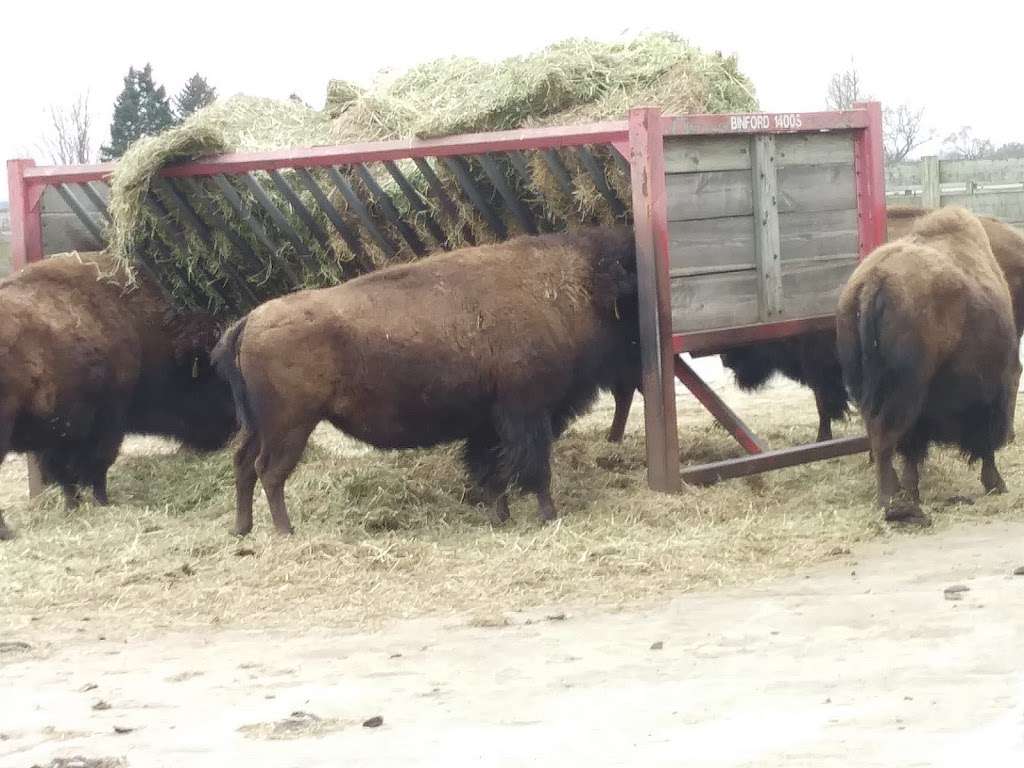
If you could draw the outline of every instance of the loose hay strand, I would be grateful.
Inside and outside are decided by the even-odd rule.
[[[872,538],[894,535],[875,508],[873,475],[862,454],[670,495],[654,493],[646,488],[641,413],[635,413],[622,446],[603,441],[612,405],[607,401],[555,445],[553,493],[563,516],[555,525],[539,526],[533,498],[514,499],[510,526],[493,529],[483,509],[470,506],[457,445],[430,451],[376,452],[321,427],[286,489],[298,531],[291,539],[273,535],[266,506],[258,503],[255,533],[242,541],[227,534],[234,506],[230,452],[204,457],[178,451],[156,439],[137,439],[111,472],[112,507],[65,513],[58,493],[50,490],[31,506],[11,500],[24,489],[24,468],[8,460],[1,469],[0,504],[20,537],[0,548],[0,610],[13,627],[33,616],[66,620],[107,617],[122,626],[153,626],[185,623],[264,626],[295,622],[360,626],[427,613],[513,617],[517,611],[567,602],[619,605],[694,590],[757,582],[826,559]],[[945,508],[941,500],[978,487],[976,472],[950,451],[937,451],[927,464],[922,486],[938,530],[956,520],[1020,515],[1024,452],[1017,443],[1001,452],[998,461],[1012,491],[1007,497],[980,497],[972,507]],[[740,409],[758,412],[757,425],[773,446],[812,440],[817,426],[811,393],[792,387],[770,395],[732,395]],[[679,399],[685,463],[735,456],[741,451],[689,397]],[[855,434],[858,423],[842,424],[838,434]]]

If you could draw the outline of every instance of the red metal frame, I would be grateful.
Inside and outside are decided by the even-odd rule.
[[[703,114],[663,117],[663,134],[669,136],[732,134],[793,133],[860,129],[869,128],[871,117],[868,109],[859,106],[855,110],[824,112],[721,114]]]
[[[11,224],[11,263],[12,271],[17,271],[33,261],[43,258],[41,214],[41,191],[35,195],[26,180],[26,174],[35,167],[34,161],[27,159],[14,159],[7,162]]]
[[[159,172],[164,177],[204,176],[301,167],[308,168],[424,157],[438,157],[598,144],[609,145],[629,160],[632,180],[634,221],[637,243],[649,481],[652,487],[670,491],[680,486],[674,386],[676,375],[752,455],[684,472],[686,479],[730,477],[861,450],[861,438],[766,452],[762,443],[687,364],[674,356],[680,353],[707,354],[733,346],[826,329],[835,321],[830,315],[673,335],[671,328],[668,234],[663,148],[664,136],[856,131],[854,147],[858,209],[859,252],[862,257],[884,242],[886,222],[880,105],[871,101],[842,112],[764,113],[713,115],[662,116],[656,108],[631,109],[628,121],[464,135],[425,140],[394,141],[242,154],[233,153],[170,165]],[[115,164],[37,167],[32,160],[9,160],[8,165],[12,228],[12,259],[15,270],[43,258],[40,200],[47,185],[107,180]]]
[[[749,455],[762,453],[768,448],[760,439],[719,396],[678,354],[674,359],[674,370],[677,377],[694,395],[698,400],[730,433]]]
[[[668,232],[663,138],[660,112],[655,108],[640,108],[630,111],[629,128],[630,158],[640,317],[639,316],[648,470],[648,483],[654,490],[673,491],[681,488],[678,467],[678,430],[676,416],[672,345]]]

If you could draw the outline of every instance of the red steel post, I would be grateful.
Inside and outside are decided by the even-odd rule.
[[[879,102],[856,103],[855,107],[867,113],[867,126],[860,131],[855,141],[855,164],[858,211],[859,255],[863,258],[886,241],[886,211],[883,140],[882,131],[882,109]]]
[[[41,218],[41,209],[39,203],[39,195],[33,195],[25,178],[25,170],[36,165],[32,159],[14,159],[7,161],[11,226],[11,245],[12,271],[17,271],[29,263],[41,260],[43,256]]]
[[[648,473],[648,485],[655,490],[669,492],[681,490],[679,466],[672,342],[666,191],[661,113],[657,108],[644,107],[631,110],[629,117],[630,155],[639,301],[639,314]]]

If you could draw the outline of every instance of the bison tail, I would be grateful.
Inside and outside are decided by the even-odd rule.
[[[902,431],[903,426],[916,419],[925,389],[919,378],[925,356],[923,341],[911,318],[893,304],[883,282],[873,286],[864,286],[856,303],[859,307],[859,317],[851,338],[840,344],[839,349],[846,388],[866,418],[880,418],[885,429]]]
[[[239,423],[243,430],[251,433],[256,431],[255,416],[244,377],[238,363],[238,353],[247,318],[242,318],[227,330],[212,351],[211,360],[219,375],[230,385]]]

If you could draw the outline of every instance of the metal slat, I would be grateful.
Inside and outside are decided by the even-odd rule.
[[[193,231],[212,258],[217,259],[213,235],[206,223],[198,215],[194,208],[173,179],[156,179],[154,185],[156,189],[163,192],[178,212],[185,225]],[[230,284],[254,305],[260,303],[248,284],[237,272],[231,264],[218,262]]]
[[[501,239],[506,239],[508,235],[505,225],[486,202],[479,188],[473,180],[467,163],[464,158],[456,156],[439,158],[445,165],[457,180],[458,184],[477,210],[481,214],[492,231]]]
[[[306,247],[301,238],[288,221],[286,217],[270,198],[267,193],[251,173],[245,173],[239,177],[259,204],[270,217],[275,225],[294,248],[296,257],[305,260],[309,255],[305,253]]]
[[[428,206],[417,191],[403,174],[394,161],[385,161],[384,166],[395,181],[414,210],[423,217],[425,224],[438,245],[442,247],[449,246],[448,240],[443,231],[433,217]]]
[[[385,233],[378,228],[366,206],[339,171],[334,166],[327,166],[326,170],[328,177],[359,219],[362,225],[374,240],[389,256],[397,252],[398,248]]]
[[[530,212],[526,209],[508,184],[503,172],[496,162],[493,156],[486,154],[476,156],[485,173],[507,206],[522,228],[530,234],[534,235],[538,233],[537,226]]]
[[[528,189],[532,189],[532,175],[527,160],[521,151],[510,151],[506,153],[512,167],[522,184]],[[553,223],[545,213],[543,206],[544,201],[541,197],[533,206],[527,206],[533,214],[539,229],[550,232],[555,230]]]
[[[108,211],[106,203],[95,189],[92,182],[79,183],[77,186],[86,196],[94,207],[102,216],[107,223],[111,223],[111,218]]]
[[[99,227],[94,220],[82,206],[72,192],[65,184],[58,184],[56,187],[57,191],[64,200],[75,215],[87,230],[94,237],[101,250],[105,244],[105,240]]]
[[[610,205],[615,216],[620,217],[625,214],[625,208],[608,184],[601,166],[589,148],[581,146],[576,149],[578,155],[584,167],[595,184],[600,193]]]
[[[454,225],[459,223],[459,215],[457,207],[448,194],[440,180],[425,158],[413,158],[414,163],[424,177],[432,193],[438,200],[442,211]]]
[[[356,172],[373,197],[381,207],[384,214],[390,223],[398,229],[412,250],[419,256],[425,255],[426,249],[413,229],[401,217],[390,198],[379,185],[363,164],[353,166]]]
[[[251,271],[256,274],[262,274],[264,270],[256,253],[250,246],[219,212],[213,203],[208,203],[205,207],[205,216],[213,223],[213,228],[224,233],[224,237],[231,243],[231,248],[239,252]],[[195,199],[200,200],[203,193],[210,196],[211,190],[201,183],[200,179],[185,177],[174,179],[172,185],[185,187]]]
[[[297,168],[293,170],[302,184],[309,191],[320,208],[338,232],[352,253],[357,257],[365,259],[365,249],[357,234],[346,224],[339,212],[326,196],[313,176],[307,169]]]
[[[557,151],[553,149],[549,149],[542,152],[542,156],[546,164],[560,187],[565,194],[571,198],[574,198],[574,186],[572,182],[571,176],[568,171]]]
[[[145,204],[157,219],[157,224],[168,239],[172,240],[178,248],[185,252],[189,251],[188,243],[181,231],[177,229],[171,218],[169,211],[159,199],[153,195],[146,195]],[[216,284],[216,278],[207,270],[200,260],[196,266],[212,289],[225,305],[236,314],[239,310],[237,306]],[[192,291],[192,286],[187,274],[180,267],[172,252],[164,246],[166,257],[184,284]]]
[[[295,213],[324,250],[329,253],[331,249],[330,240],[326,232],[315,219],[312,214],[302,202],[299,197],[277,170],[269,170],[268,175],[276,189],[287,201]]]
[[[300,283],[299,277],[284,258],[278,258],[278,249],[262,225],[252,214],[242,201],[238,192],[225,176],[219,175],[210,177],[217,188],[261,244],[267,249],[269,256],[265,263],[270,270],[279,265],[293,287]]]

